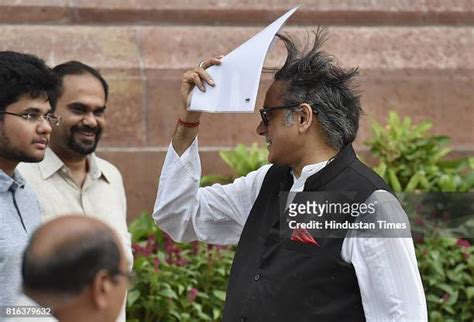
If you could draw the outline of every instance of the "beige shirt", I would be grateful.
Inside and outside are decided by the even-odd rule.
[[[36,193],[39,200],[43,218],[46,221],[62,215],[71,214],[82,214],[94,217],[103,221],[116,231],[122,243],[131,270],[133,263],[133,258],[131,246],[131,236],[128,231],[127,226],[126,197],[122,177],[117,168],[109,162],[98,157],[93,153],[86,156],[89,168],[86,178],[82,187],[78,186],[71,176],[69,170],[61,160],[49,147],[45,154],[45,158],[39,163],[20,163],[17,168]],[[125,322],[125,302],[116,321]]]
[[[18,169],[36,193],[39,200],[44,221],[66,214],[83,214],[100,219],[116,230],[121,239],[131,267],[132,260],[131,237],[127,229],[126,214],[126,198],[121,174],[115,166],[91,153],[87,158],[89,169],[83,186],[79,187],[70,175],[70,171],[56,154],[48,147],[43,161],[39,163],[20,163]]]

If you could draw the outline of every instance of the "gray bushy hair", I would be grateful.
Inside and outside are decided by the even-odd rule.
[[[283,94],[284,105],[308,103],[315,112],[326,140],[327,144],[338,150],[355,140],[359,125],[359,118],[362,112],[359,99],[359,95],[354,79],[358,74],[358,68],[353,68],[346,71],[338,66],[333,56],[321,51],[321,47],[327,39],[327,28],[318,28],[314,33],[314,42],[311,50],[299,49],[295,39],[287,35],[277,34],[278,38],[284,42],[288,52],[286,61],[282,68],[276,72],[274,79],[286,82],[285,92]]]

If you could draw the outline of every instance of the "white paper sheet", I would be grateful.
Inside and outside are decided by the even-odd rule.
[[[221,65],[208,67],[207,71],[214,81],[216,85],[212,87],[205,83],[206,92],[202,92],[196,87],[193,89],[190,107],[188,109],[192,111],[199,111],[223,113],[230,112],[248,113],[254,111],[262,69],[266,55],[274,39],[275,35],[287,20],[299,7],[290,10],[256,35],[228,54],[221,61]]]

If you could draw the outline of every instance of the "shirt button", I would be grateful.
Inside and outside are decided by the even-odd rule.
[[[254,277],[254,280],[257,281],[261,279],[261,274],[257,273]]]

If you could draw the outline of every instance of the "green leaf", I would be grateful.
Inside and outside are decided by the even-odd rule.
[[[463,276],[458,273],[453,271],[448,271],[447,270],[446,275],[451,281],[456,282],[461,282]]]
[[[176,293],[171,289],[164,289],[159,292],[160,295],[165,297],[168,298],[174,299],[178,299],[178,297]]]
[[[198,298],[199,297],[206,299],[209,299],[209,297],[206,293],[202,292],[199,292],[198,294]]]
[[[429,314],[429,320],[432,322],[444,322],[444,319],[442,314],[438,311],[430,311]]]
[[[434,303],[440,303],[440,298],[432,294],[427,294],[426,296],[426,300],[429,302]]]
[[[449,315],[454,315],[456,313],[452,307],[447,305],[447,303],[444,307],[443,305],[443,309],[449,313],[451,314]]]
[[[466,289],[466,295],[468,300],[470,300],[474,298],[474,286],[468,286]]]
[[[212,311],[214,312],[212,314],[213,320],[218,320],[221,316],[221,311],[219,309],[215,308],[214,307]]]
[[[225,184],[233,182],[232,181],[232,177],[228,176],[220,175],[209,175],[201,177],[200,184],[201,187],[209,186],[214,184],[215,183]]]
[[[428,130],[432,128],[432,123],[427,121],[425,121],[420,123],[412,129],[412,135],[415,137],[422,137]]]
[[[127,300],[127,306],[133,306],[133,305],[140,296],[140,292],[137,290],[133,290],[129,292],[128,291]]]
[[[212,292],[214,296],[216,296],[219,300],[224,301],[225,301],[226,294],[227,293],[222,291],[216,290],[215,290]]]
[[[379,165],[374,168],[374,170],[379,176],[384,177],[387,169],[387,165],[383,162],[380,162]]]
[[[410,192],[414,191],[417,187],[420,181],[421,175],[418,171],[417,173],[416,173],[412,176],[408,182],[408,183],[403,191]]]
[[[422,187],[427,191],[429,191],[430,190],[432,186],[429,182],[425,175],[422,173],[420,173],[419,182]]]
[[[431,261],[431,265],[432,267],[436,272],[436,273],[444,279],[445,275],[442,265],[439,261]]]
[[[177,321],[183,321],[183,318],[181,312],[180,312],[175,309],[171,309],[169,313],[171,314],[169,315],[171,315],[177,319]]]
[[[450,296],[454,294],[454,291],[452,287],[446,284],[442,283],[437,285],[438,288],[443,290],[450,295]]]
[[[256,170],[266,163],[268,163],[267,158],[268,152],[266,148],[259,148],[257,144],[253,142],[252,146],[248,147],[242,144],[238,144],[234,149],[227,151],[220,151],[219,154],[221,158],[228,166],[232,168],[235,174],[235,177],[245,176],[250,172]]]
[[[470,168],[474,170],[474,157],[470,157],[469,159],[468,157],[468,163]]]
[[[395,193],[396,192],[401,192],[402,190],[401,185],[394,170],[392,169],[388,169],[388,171],[389,181],[391,186]]]

